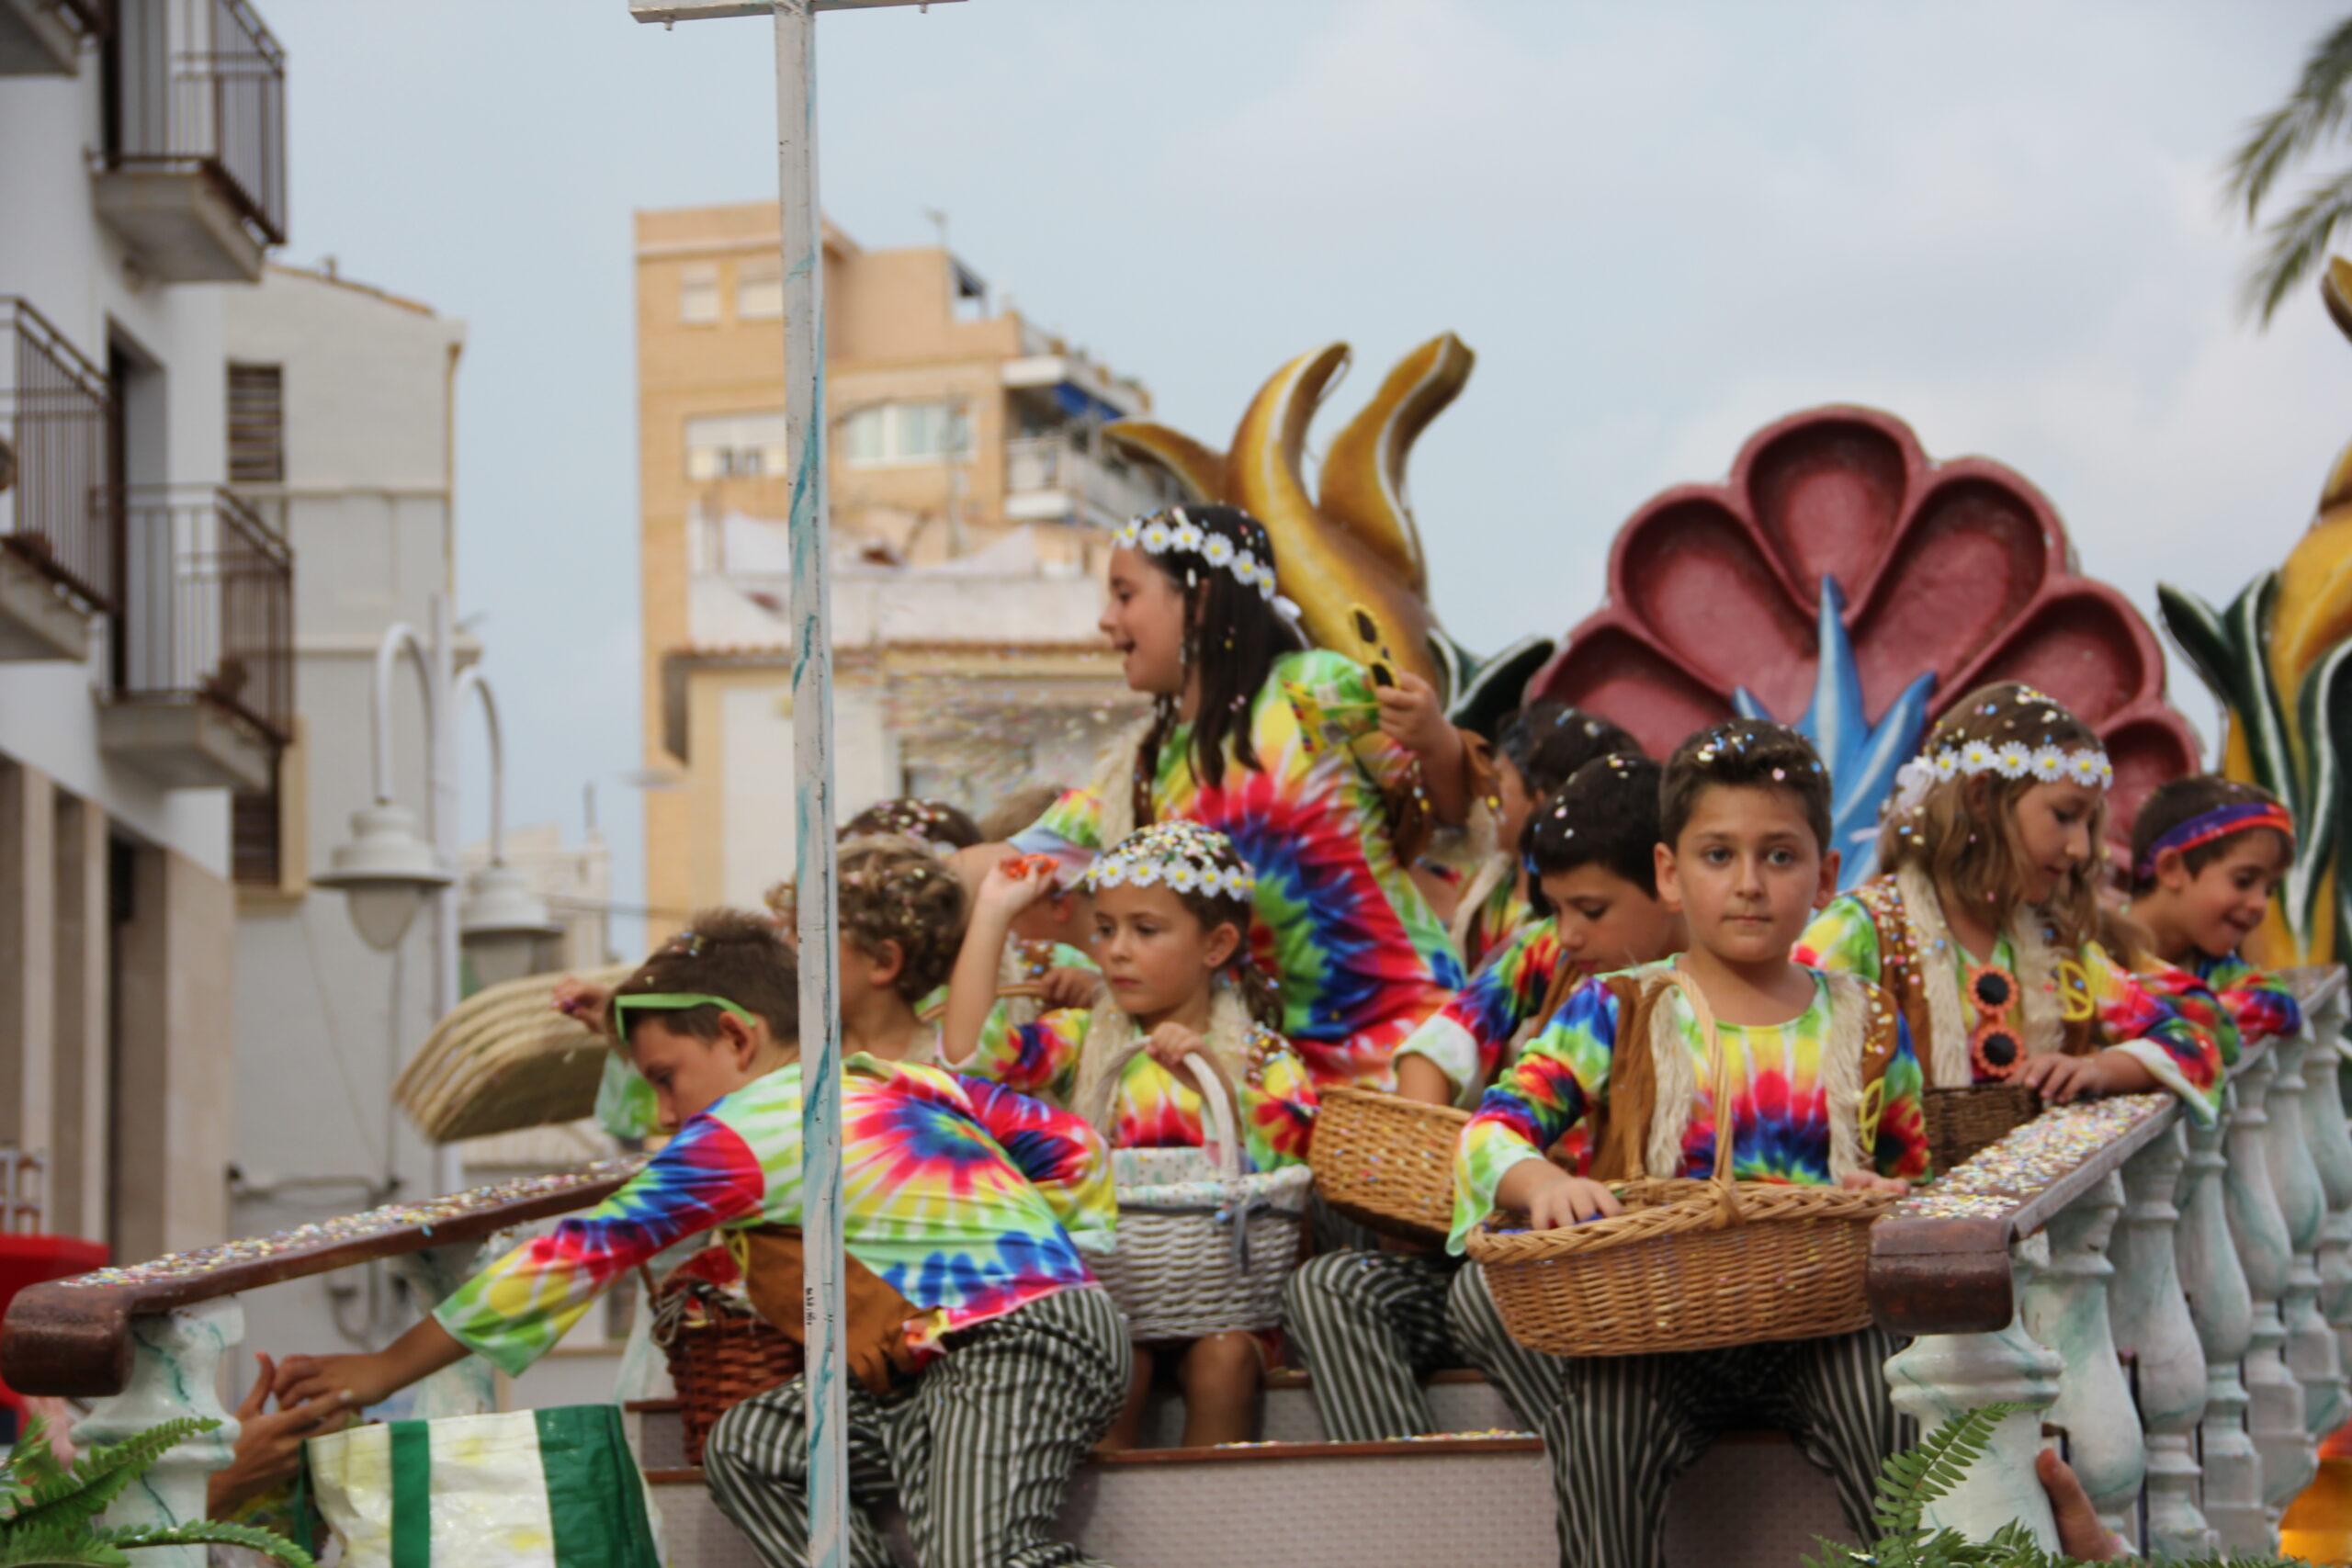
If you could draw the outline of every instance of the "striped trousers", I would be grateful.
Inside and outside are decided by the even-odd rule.
[[[1563,1568],[1663,1568],[1666,1508],[1672,1482],[1700,1460],[1716,1433],[1743,1425],[1784,1428],[1807,1461],[1831,1476],[1855,1541],[1874,1540],[1871,1502],[1883,1461],[1917,1440],[1916,1425],[1893,1405],[1883,1368],[1904,1342],[1872,1326],[1850,1335],[1686,1353],[1605,1358],[1539,1358],[1559,1369],[1558,1398],[1538,1425],[1552,1466]],[[1465,1268],[1453,1295],[1453,1316],[1474,1344],[1484,1337],[1484,1325],[1507,1341],[1481,1273]]]
[[[871,1510],[895,1490],[924,1568],[1080,1568],[1096,1561],[1051,1536],[1073,1474],[1127,1398],[1133,1359],[1125,1322],[1105,1291],[1070,1288],[948,1337],[949,1353],[924,1368],[910,1393],[882,1401],[852,1379],[849,1384],[850,1560],[854,1568],[893,1568]],[[706,1476],[718,1506],[742,1530],[767,1568],[805,1568],[808,1552],[804,1380],[798,1378],[730,1408],[714,1427],[705,1448]]]
[[[1446,1290],[1460,1263],[1442,1253],[1412,1254],[1366,1250],[1321,1252],[1290,1274],[1283,1286],[1285,1335],[1306,1359],[1327,1440],[1340,1442],[1374,1441],[1419,1436],[1436,1429],[1420,1379],[1432,1371],[1463,1363],[1447,1325]]]

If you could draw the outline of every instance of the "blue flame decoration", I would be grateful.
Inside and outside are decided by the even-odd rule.
[[[1915,754],[1926,728],[1928,701],[1936,682],[1932,671],[1921,675],[1901,693],[1874,727],[1865,717],[1860,673],[1843,620],[1844,598],[1834,578],[1823,577],[1817,627],[1818,660],[1815,687],[1807,711],[1791,726],[1815,743],[1833,781],[1832,844],[1844,850],[1840,888],[1854,887],[1875,873],[1877,828],[1882,806],[1893,788],[1896,770]],[[1734,709],[1743,717],[1770,721],[1772,717],[1748,691],[1740,687],[1732,695]]]

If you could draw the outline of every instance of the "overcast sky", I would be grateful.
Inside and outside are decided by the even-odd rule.
[[[1421,442],[1411,480],[1442,616],[1474,648],[1567,627],[1597,605],[1608,542],[1622,519],[1664,485],[1721,477],[1747,432],[1815,402],[1864,401],[1907,418],[1934,457],[1982,452],[2018,467],[2055,500],[2089,572],[2114,581],[2148,614],[2159,579],[2224,595],[2290,548],[2352,417],[2352,352],[2306,299],[2259,335],[2235,309],[2250,243],[2219,204],[2217,169],[2246,120],[2280,96],[2332,8],[2310,4],[1574,4],[1562,0],[968,0],[931,9],[830,15],[820,25],[821,193],[827,213],[865,246],[931,243],[925,208],[948,213],[954,249],[1028,315],[1150,385],[1166,420],[1220,446],[1261,379],[1301,349],[1344,338],[1358,358],[1334,410],[1352,409],[1397,354],[1448,328],[1479,353],[1469,390]],[[639,897],[639,806],[616,777],[639,763],[631,209],[775,197],[772,32],[761,20],[642,27],[615,0],[262,0],[290,57],[293,262],[321,259],[469,321],[458,427],[460,612],[478,615],[510,733],[510,820],[580,822],[582,784],[596,780],[624,901]],[[2174,697],[2210,733],[2211,705],[2177,671]]]

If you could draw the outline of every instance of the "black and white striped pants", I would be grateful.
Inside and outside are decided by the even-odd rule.
[[[1133,1360],[1125,1324],[1105,1291],[1072,1288],[951,1336],[949,1354],[923,1369],[910,1393],[883,1402],[852,1379],[847,1390],[853,1568],[891,1568],[892,1559],[870,1512],[895,1490],[924,1568],[1079,1568],[1097,1561],[1050,1537],[1072,1477],[1094,1442],[1106,1431],[1127,1397]],[[770,1568],[803,1568],[808,1560],[807,1467],[803,1380],[798,1378],[729,1409],[713,1428],[705,1449],[705,1472],[715,1500]]]
[[[1448,1329],[1445,1305],[1448,1282],[1460,1263],[1442,1253],[1396,1253],[1367,1249],[1319,1253],[1288,1276],[1283,1290],[1286,1337],[1306,1359],[1326,1438],[1337,1442],[1374,1441],[1420,1436],[1436,1428],[1420,1380],[1432,1371],[1463,1363]]]
[[[1561,1370],[1560,1396],[1538,1425],[1552,1466],[1564,1568],[1663,1568],[1665,1514],[1671,1483],[1702,1457],[1715,1434],[1743,1425],[1788,1430],[1804,1458],[1831,1476],[1855,1541],[1872,1540],[1871,1501],[1883,1460],[1917,1441],[1916,1426],[1893,1405],[1883,1365],[1904,1342],[1872,1326],[1850,1335],[1678,1354],[1599,1358],[1543,1358]],[[1466,1325],[1483,1314],[1498,1332],[1501,1323],[1475,1264],[1455,1289],[1455,1316]]]

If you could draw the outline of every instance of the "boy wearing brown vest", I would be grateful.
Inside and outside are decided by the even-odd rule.
[[[1639,1176],[1704,1178],[1713,1174],[1716,1119],[1709,1036],[1719,1037],[1734,1122],[1732,1168],[1737,1179],[1899,1191],[1928,1171],[1920,1072],[1900,1016],[1875,987],[1795,965],[1789,948],[1837,886],[1826,775],[1810,744],[1785,727],[1735,719],[1692,736],[1668,761],[1660,788],[1659,896],[1686,917],[1690,947],[1677,958],[1589,981],[1559,1010],[1491,1091],[1464,1132],[1456,1164],[1455,1252],[1493,1209],[1518,1213],[1539,1230],[1618,1214],[1621,1204],[1605,1182]],[[1804,1457],[1831,1474],[1858,1541],[1871,1539],[1871,1495],[1881,1461],[1911,1439],[1888,1394],[1882,1366],[1897,1343],[1874,1327],[1849,1335],[1709,1350],[1564,1359],[1561,1398],[1540,1423],[1555,1476],[1563,1562],[1597,1568],[1659,1568],[1668,1487],[1727,1427],[1765,1424],[1788,1428]],[[1453,1292],[1458,1332],[1500,1329],[1476,1268],[1464,1269]],[[1595,1151],[1589,1177],[1573,1176],[1542,1156],[1577,1125],[1589,1129]]]

